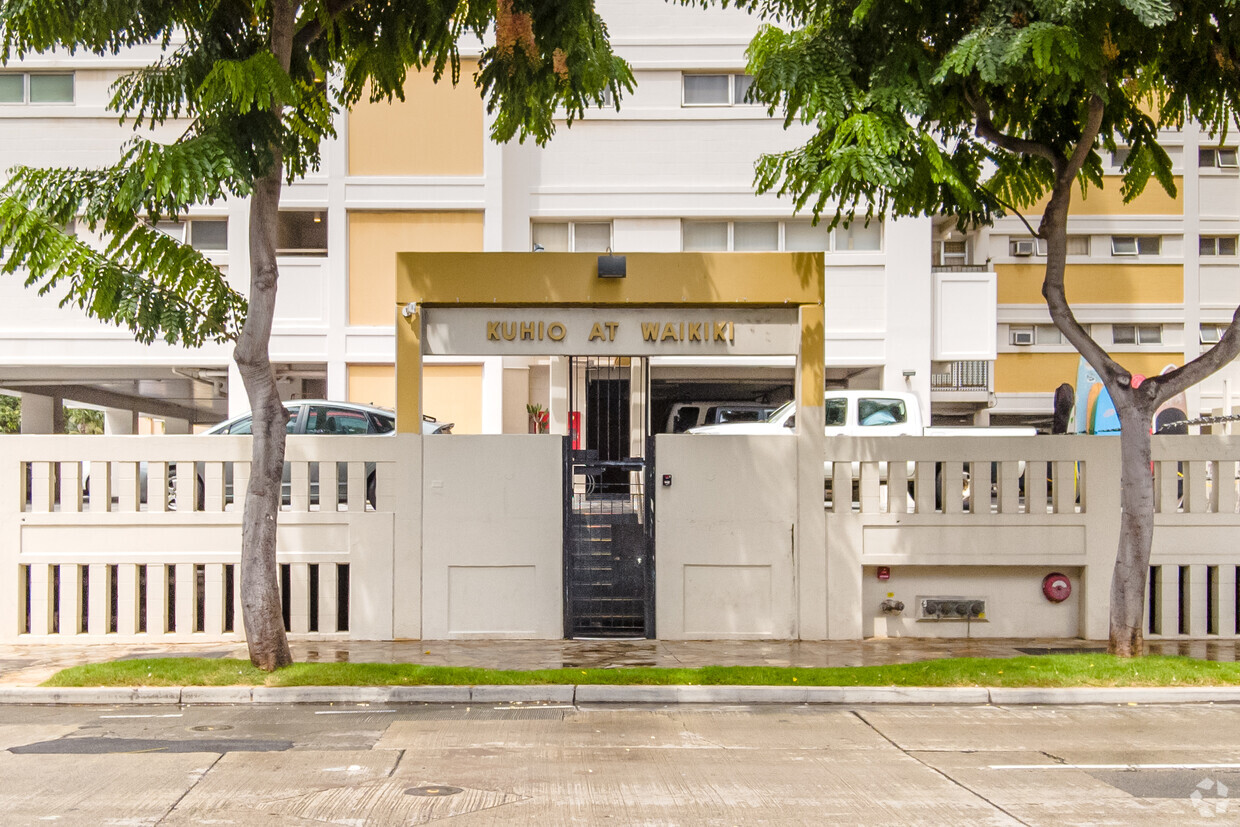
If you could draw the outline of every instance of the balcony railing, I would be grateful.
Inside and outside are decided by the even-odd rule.
[[[942,373],[931,373],[931,391],[989,391],[989,378],[990,362],[985,360],[968,360],[949,363],[949,371]]]

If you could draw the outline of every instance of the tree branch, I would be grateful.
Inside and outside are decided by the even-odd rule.
[[[982,192],[1016,216],[1024,225],[1033,237],[1040,237],[1039,231],[1033,228],[1029,221],[1017,207],[1009,203],[987,187],[979,183],[977,186]]]
[[[1055,164],[1063,160],[1050,146],[1041,143],[1015,137],[1002,132],[994,126],[989,105],[983,100],[966,90],[965,97],[976,117],[975,134],[999,147],[1015,154],[1041,156]]]
[[[310,19],[295,33],[293,41],[295,51],[304,49],[320,37],[327,28],[322,15]],[[343,13],[358,2],[358,0],[327,0],[325,7],[327,22],[333,21]]]
[[[1238,308],[1229,327],[1216,345],[1183,366],[1166,374],[1148,378],[1146,382],[1152,382],[1157,391],[1155,395],[1155,404],[1159,404],[1205,379],[1235,359],[1240,355],[1240,308]]]

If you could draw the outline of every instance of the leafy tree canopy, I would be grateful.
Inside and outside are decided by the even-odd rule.
[[[1157,142],[1158,129],[1181,127],[1189,116],[1209,131],[1224,135],[1240,94],[1240,19],[1236,1],[1171,3],[1167,0],[934,0],[916,4],[886,0],[739,0],[733,4],[755,10],[785,26],[765,25],[749,47],[755,96],[788,118],[814,126],[816,134],[800,148],[765,157],[758,166],[759,188],[794,194],[798,205],[848,221],[859,213],[869,216],[956,215],[964,225],[989,222],[997,213],[1033,204],[1053,189],[1057,170],[1068,163],[1098,108],[1097,142],[1089,135],[1076,178],[1082,190],[1103,184],[1099,150],[1131,147],[1123,168],[1123,197],[1136,197],[1152,179],[1173,194],[1172,160]]]
[[[247,305],[203,255],[152,229],[153,222],[229,196],[244,196],[279,161],[289,182],[318,167],[322,139],[334,135],[333,115],[359,101],[399,98],[408,71],[426,69],[439,78],[460,79],[459,41],[484,40],[493,25],[497,34],[482,51],[475,80],[493,116],[493,138],[544,141],[553,133],[556,110],[573,120],[611,91],[616,98],[633,83],[627,66],[611,52],[604,26],[589,0],[437,0],[420,3],[307,0],[296,7],[291,67],[286,72],[271,50],[271,0],[5,0],[0,3],[0,59],[5,61],[55,49],[106,55],[153,43],[163,48],[157,63],[122,76],[113,86],[110,108],[136,129],[118,163],[103,169],[16,169],[0,194],[0,246],[4,249],[3,273],[27,268],[27,285],[63,293],[63,302],[128,327],[141,342],[160,338],[189,345],[236,339]],[[185,133],[169,145],[155,142],[148,129],[174,118],[186,124]],[[73,223],[103,241],[93,246],[62,231]]]

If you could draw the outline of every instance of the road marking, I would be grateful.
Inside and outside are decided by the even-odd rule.
[[[1160,763],[1138,764],[1056,764],[1000,765],[991,765],[986,768],[993,770],[1040,770],[1053,769],[1100,770],[1162,770],[1166,769],[1179,770],[1227,769],[1240,770],[1240,763]]]
[[[184,715],[179,714],[128,714],[104,715],[98,716],[102,719],[122,719],[159,718],[180,718]]]
[[[571,704],[523,704],[521,705],[498,706],[493,708],[495,710],[520,710],[543,709],[573,709],[576,707]]]
[[[385,713],[393,713],[397,710],[391,709],[363,709],[361,710],[329,710],[317,711],[313,714],[319,715],[334,714],[362,714]]]

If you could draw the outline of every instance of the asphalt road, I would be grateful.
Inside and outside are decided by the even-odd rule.
[[[482,704],[456,705],[0,707],[0,824],[242,824],[246,825],[421,824],[449,818],[452,824],[560,824],[1215,824],[1240,823],[1240,705],[997,707],[956,706],[808,707],[595,707]]]

